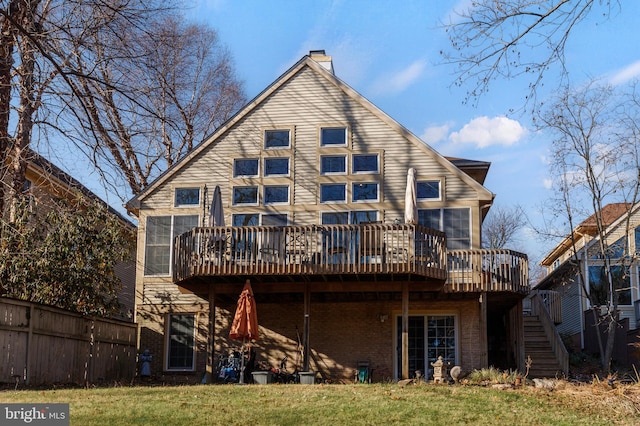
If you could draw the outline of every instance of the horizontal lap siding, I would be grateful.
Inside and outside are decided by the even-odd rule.
[[[385,122],[311,70],[305,69],[295,78],[266,100],[220,139],[209,147],[173,177],[170,184],[163,185],[145,200],[143,208],[160,209],[171,209],[173,200],[172,187],[197,183],[206,184],[210,187],[220,184],[227,216],[231,213],[231,191],[229,180],[232,174],[233,158],[260,156],[263,142],[262,132],[267,127],[273,128],[294,126],[294,178],[295,184],[292,199],[296,206],[318,206],[316,193],[319,161],[318,130],[321,126],[349,124],[352,138],[352,151],[357,152],[383,152],[384,162],[383,176],[363,176],[363,180],[384,178],[384,185],[381,189],[384,199],[397,214],[402,210],[407,171],[411,166],[418,170],[418,179],[445,177],[446,200],[477,200],[477,193],[457,176],[444,168],[431,156],[426,148],[417,147]],[[282,150],[284,156],[292,153],[288,150]]]

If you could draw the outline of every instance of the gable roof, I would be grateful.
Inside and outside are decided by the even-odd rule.
[[[119,212],[80,182],[72,176],[65,172],[49,160],[44,157],[33,150],[29,149],[26,155],[28,160],[27,171],[37,176],[44,181],[53,186],[54,190],[64,194],[70,193],[74,191],[78,191],[84,196],[101,204],[112,214],[117,217],[125,225],[135,229],[135,224],[127,217]]]
[[[480,194],[479,199],[490,205],[495,195],[483,186],[479,179],[474,178],[440,154],[345,83],[337,77],[333,73],[326,65],[326,55],[317,56],[311,55],[306,55],[230,118],[186,155],[164,172],[137,195],[127,202],[125,206],[127,210],[137,214],[142,200],[173,176],[204,150],[219,139],[223,135],[286,83],[295,77],[303,68],[307,67],[314,71],[331,83],[350,98],[358,103],[403,136],[417,147],[427,151],[440,165],[459,177],[464,182],[475,189]],[[482,182],[485,177],[481,177]]]
[[[572,239],[578,241],[586,236],[594,237],[598,234],[597,225],[597,218],[595,213],[581,222],[572,233],[565,237],[540,263],[543,266],[551,266],[553,262],[569,249],[572,244]],[[612,203],[604,206],[600,211],[603,225],[606,229],[624,217],[632,207],[632,203]]]

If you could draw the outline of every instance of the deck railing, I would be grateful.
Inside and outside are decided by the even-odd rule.
[[[540,301],[547,311],[551,320],[556,324],[562,323],[562,300],[561,295],[559,292],[551,290],[532,290],[528,299],[532,298],[534,294],[538,295]],[[532,309],[529,302],[529,310]]]
[[[488,249],[486,250],[449,250],[447,255],[448,273],[448,279],[445,291],[451,292],[508,291],[526,294],[529,290],[528,277],[528,261],[526,255],[515,251],[502,249]]]
[[[551,317],[549,312],[539,293],[536,292],[532,294],[530,298],[531,304],[531,315],[537,316],[543,326],[546,335],[550,343],[555,356],[562,370],[566,374],[568,374],[569,368],[569,357],[568,352]]]
[[[447,291],[522,291],[527,285],[527,263],[525,255],[505,250],[447,251],[445,233],[419,225],[370,223],[357,225],[203,227],[194,228],[177,237],[174,246],[174,283],[195,277],[217,276],[286,275],[316,275],[410,274],[444,281],[448,279]]]

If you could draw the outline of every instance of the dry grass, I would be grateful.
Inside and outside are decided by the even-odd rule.
[[[468,385],[444,385],[424,384],[401,387],[395,383],[364,385],[226,385],[162,387],[161,386],[17,391],[9,390],[0,392],[0,401],[9,402],[70,403],[71,425],[145,425],[160,424],[183,425],[233,425],[237,424],[270,425],[401,424],[452,425],[463,424],[486,425],[507,424],[512,425],[640,425],[640,385],[620,385],[612,388],[605,382],[596,381],[592,384],[579,384],[557,381],[554,390],[542,390],[530,385],[516,387],[508,384]]]

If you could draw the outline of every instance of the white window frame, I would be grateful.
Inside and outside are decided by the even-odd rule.
[[[351,157],[351,174],[357,175],[366,174],[380,174],[380,155],[377,153],[354,153]],[[366,170],[356,171],[354,165],[355,167],[355,159],[361,157],[376,157],[376,170]]]
[[[257,185],[237,185],[232,188],[232,206],[255,206],[259,204],[260,191],[260,187]],[[247,202],[236,202],[235,198],[236,190],[246,189],[248,188],[255,189],[256,195],[255,201]]]
[[[347,126],[341,126],[321,126],[319,133],[319,143],[320,147],[324,148],[345,147],[349,146],[348,139],[349,141],[349,135]],[[323,132],[326,130],[344,130],[344,143],[338,144],[328,144],[324,143],[324,138]]]
[[[346,203],[348,194],[347,193],[347,184],[345,183],[337,183],[331,182],[333,183],[321,183],[319,187],[319,192],[320,192],[319,196],[321,205],[322,204],[329,204]],[[322,191],[323,187],[327,187],[328,186],[343,186],[344,188],[344,198],[340,200],[333,200],[323,201],[322,196]]]
[[[347,155],[345,154],[327,154],[325,155],[321,155],[320,158],[319,170],[321,175],[346,175],[347,173]],[[342,171],[337,172],[331,171],[327,172],[323,171],[323,167],[322,169],[323,164],[322,162],[323,158],[330,158],[328,157],[341,158],[342,158],[344,162],[344,170]]]
[[[201,188],[198,186],[187,186],[183,187],[178,187],[174,188],[174,207],[179,208],[188,208],[199,207],[201,202]],[[185,191],[188,190],[198,190],[197,202],[193,203],[179,204],[178,201],[178,195],[179,191]]]
[[[291,137],[292,133],[291,129],[287,128],[283,128],[281,129],[266,129],[263,134],[264,136],[264,141],[263,145],[265,150],[290,149],[292,144]],[[287,132],[288,136],[288,144],[285,146],[276,146],[268,147],[267,144],[267,134],[270,132]]]
[[[290,157],[265,157],[263,160],[263,176],[266,177],[285,177],[290,175],[291,165],[291,161]],[[268,174],[267,171],[267,162],[272,160],[287,160],[287,169],[286,173],[278,173]]]
[[[172,276],[172,268],[174,259],[173,257],[175,236],[177,236],[175,228],[175,222],[177,217],[184,218],[189,217],[196,220],[194,226],[198,226],[200,219],[200,215],[160,215],[156,216],[146,216],[145,227],[145,253],[143,269],[143,276],[154,277]],[[169,252],[169,259],[168,272],[149,273],[147,272],[148,258],[148,254],[147,250],[149,237],[149,220],[152,218],[170,218],[169,229],[170,240],[168,244],[157,244],[158,247],[165,247]]]
[[[251,157],[253,158],[234,158],[233,163],[233,167],[232,174],[234,178],[258,177],[260,173],[260,159],[256,157],[255,158]],[[256,173],[254,174],[237,174],[236,165],[238,161],[255,161],[257,166],[256,169]]]
[[[164,363],[165,371],[183,371],[187,372],[196,370],[196,353],[197,349],[196,336],[198,316],[194,313],[174,313],[170,314],[167,314],[165,328],[165,361]],[[193,335],[191,337],[192,341],[192,345],[191,349],[192,353],[191,366],[190,368],[178,367],[173,367],[170,365],[171,357],[171,342],[172,336],[170,335],[172,318],[179,316],[189,316],[193,317],[192,330]]]
[[[279,185],[275,184],[273,185],[264,185],[263,188],[263,204],[266,205],[288,205],[290,202],[290,186],[285,184],[286,185]],[[286,188],[287,190],[287,199],[284,201],[268,201],[267,196],[267,189],[269,188],[273,188],[275,187]]]
[[[352,182],[351,194],[351,198],[353,203],[363,203],[378,202],[380,199],[380,186],[379,182]],[[376,185],[376,197],[372,199],[355,199],[355,187],[358,185]]]
[[[425,179],[423,180],[418,180],[417,185],[418,186],[421,184],[425,184],[431,182],[436,182],[438,185],[438,196],[429,198],[430,197],[418,197],[417,200],[420,201],[441,201],[442,199],[442,181],[439,179]]]

